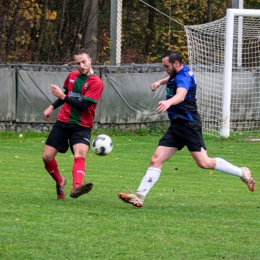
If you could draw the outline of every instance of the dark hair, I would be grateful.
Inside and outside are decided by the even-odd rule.
[[[180,53],[176,51],[168,50],[163,54],[162,58],[169,57],[169,62],[173,64],[176,60],[177,61],[181,64],[182,64],[182,57]]]
[[[86,54],[90,57],[88,50],[84,48],[80,48],[82,49],[78,49],[75,51],[73,56],[82,54]]]

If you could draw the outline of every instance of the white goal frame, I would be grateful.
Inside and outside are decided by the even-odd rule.
[[[260,10],[254,9],[227,9],[226,30],[225,56],[224,67],[223,95],[222,120],[222,127],[220,131],[220,135],[224,137],[229,137],[230,133],[230,116],[231,112],[230,108],[231,104],[231,97],[232,75],[232,65],[233,43],[234,19],[235,16],[239,16],[239,25],[241,29],[243,22],[243,17],[245,16],[260,17]],[[241,41],[242,31],[240,28],[238,38],[238,45]],[[241,55],[241,51],[238,50],[238,64],[239,66]]]

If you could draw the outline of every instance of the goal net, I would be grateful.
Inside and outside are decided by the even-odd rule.
[[[226,17],[210,23],[192,26],[185,26],[187,36],[189,59],[189,66],[195,74],[197,85],[197,101],[198,109],[201,115],[204,133],[219,136],[229,136],[229,131],[246,132],[260,132],[260,10],[252,10],[234,9],[239,11],[237,16],[235,12],[233,19],[228,18],[228,11]]]

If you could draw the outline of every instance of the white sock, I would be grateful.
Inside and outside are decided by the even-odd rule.
[[[157,168],[151,167],[149,167],[146,173],[146,174],[143,178],[137,191],[137,193],[143,196],[146,196],[149,191],[157,181],[158,180],[161,173],[161,170]]]
[[[216,160],[216,165],[214,169],[215,170],[220,171],[224,173],[231,174],[237,176],[241,178],[242,176],[242,169],[234,165],[233,165],[225,160],[221,158],[215,158]]]

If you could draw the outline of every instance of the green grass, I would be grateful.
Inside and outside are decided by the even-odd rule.
[[[243,182],[236,177],[214,171],[200,169],[196,166],[187,149],[179,152],[170,160],[164,164],[162,174],[159,180],[147,196],[144,206],[138,209],[118,199],[117,193],[136,190],[149,164],[150,157],[156,148],[160,135],[142,135],[142,131],[138,135],[110,133],[115,147],[110,155],[101,158],[90,151],[87,157],[86,180],[94,183],[93,191],[77,199],[70,199],[69,194],[71,187],[71,171],[73,160],[71,153],[58,154],[57,159],[61,173],[65,175],[68,181],[66,187],[67,197],[62,201],[56,201],[55,184],[43,167],[41,156],[47,134],[23,133],[23,137],[19,138],[19,133],[0,133],[0,188],[1,192],[0,207],[0,259],[10,260],[17,259],[25,260],[50,259],[107,259],[111,260],[154,259],[199,259],[260,259],[259,239],[260,223],[260,201],[257,189],[254,193],[249,192]],[[259,175],[260,169],[259,156],[260,142],[250,142],[246,136],[238,135],[227,139],[205,138],[209,156],[224,158],[237,166],[249,166],[257,182],[260,180]]]

